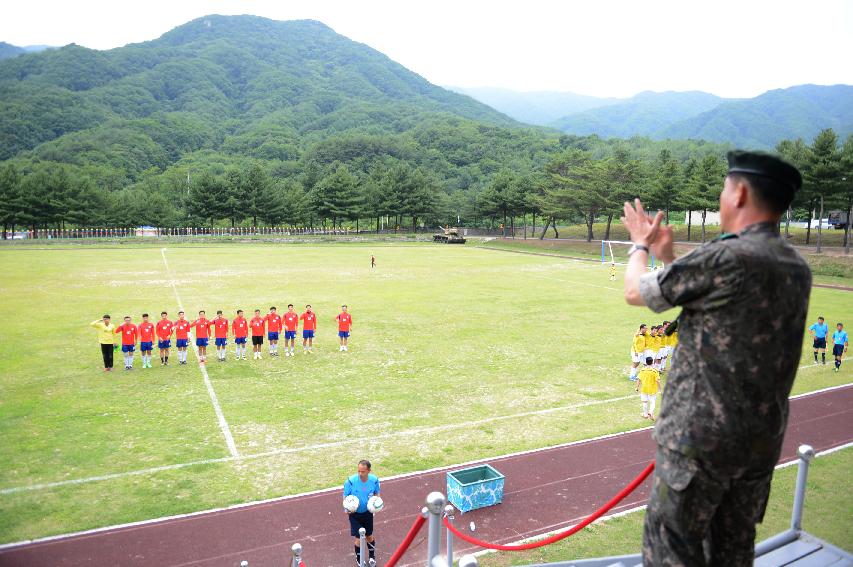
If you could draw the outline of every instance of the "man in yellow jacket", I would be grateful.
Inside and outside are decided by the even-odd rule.
[[[98,338],[101,348],[104,365],[104,372],[112,371],[113,365],[113,358],[115,335],[115,325],[110,322],[110,315],[105,314],[102,319],[95,320],[90,325],[98,330]]]

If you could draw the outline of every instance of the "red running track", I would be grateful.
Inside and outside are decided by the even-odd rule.
[[[289,565],[291,544],[301,542],[307,567],[353,566],[352,544],[338,489],[241,507],[88,533],[0,549],[0,566],[76,566],[80,565],[163,566],[238,566],[243,559],[252,567]],[[640,431],[487,460],[507,477],[503,504],[456,516],[455,523],[467,531],[473,521],[477,538],[499,543],[508,543],[577,523],[632,480],[654,456],[655,447],[648,428]],[[782,460],[793,460],[798,444],[810,443],[819,451],[853,442],[853,385],[792,400]],[[386,510],[375,517],[379,560],[387,559],[405,535],[429,491],[445,491],[445,468],[382,481]],[[404,565],[424,565],[426,552],[424,528],[402,560]],[[645,504],[648,494],[648,481],[612,511],[617,512]],[[473,549],[457,540],[457,554]]]

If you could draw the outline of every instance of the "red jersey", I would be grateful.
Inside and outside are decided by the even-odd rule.
[[[217,318],[213,320],[214,326],[215,338],[227,338],[228,334],[228,328],[229,324],[227,319],[223,318]]]
[[[306,312],[300,315],[298,319],[303,320],[303,330],[316,330],[316,313],[312,311],[313,312]]]
[[[122,335],[122,345],[134,345],[138,334],[138,329],[136,325],[131,323],[124,323],[116,328],[115,333]]]
[[[256,316],[251,319],[249,324],[251,328],[252,332],[252,336],[264,336],[265,318]]]
[[[174,323],[175,335],[176,339],[183,340],[188,340],[188,334],[190,329],[192,325],[188,320],[182,319],[184,320],[179,319]]]
[[[284,316],[284,327],[286,331],[296,331],[298,326],[299,316],[294,312],[286,312]]]
[[[338,323],[339,331],[349,331],[352,324],[352,319],[351,315],[347,312],[342,312],[335,318]]]
[[[282,321],[281,317],[277,314],[271,313],[264,317],[267,322],[267,328],[268,332],[280,332],[282,327]]]
[[[171,336],[174,325],[175,324],[167,319],[165,320],[161,320],[157,322],[156,329],[156,333],[160,341],[161,340],[168,340]]]
[[[140,342],[154,342],[154,335],[155,327],[153,323],[149,322],[142,322],[138,327],[139,334],[139,338]]]
[[[239,338],[243,338],[247,337],[248,331],[248,323],[246,319],[242,316],[238,316],[233,320],[232,325],[232,331],[235,337]]]
[[[190,325],[195,328],[195,334],[196,338],[209,338],[210,329],[213,324],[213,322],[204,318],[199,318]]]

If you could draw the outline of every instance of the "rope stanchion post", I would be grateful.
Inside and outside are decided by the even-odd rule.
[[[426,499],[426,507],[429,513],[428,524],[427,565],[432,565],[432,561],[440,553],[442,513],[445,505],[445,498],[443,494],[439,492],[430,492]]]
[[[249,565],[248,561],[244,560],[240,562],[240,567],[249,567]]]
[[[448,565],[453,565],[453,533],[448,529],[446,529],[445,538],[446,536],[446,556]],[[447,504],[444,510],[444,514],[447,522],[451,522],[454,518],[453,514],[455,510],[452,504]]]
[[[292,554],[292,558],[291,567],[299,567],[302,562],[302,554],[303,550],[302,545],[298,543],[294,543],[291,548]]]
[[[799,460],[791,522],[791,530],[798,531],[802,530],[802,519],[804,502],[808,472],[810,462],[815,456],[815,452],[812,446],[803,444],[798,447],[798,454]]]
[[[478,567],[478,561],[476,557],[472,554],[468,554],[461,556],[458,563],[458,567]]]
[[[366,537],[366,529],[362,527],[363,528],[359,528],[359,567],[366,567],[367,563],[366,561],[366,557],[368,553]]]

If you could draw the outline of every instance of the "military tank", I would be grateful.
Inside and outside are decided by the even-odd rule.
[[[466,240],[462,235],[462,229],[455,227],[448,227],[442,228],[440,227],[441,232],[434,234],[434,242],[449,244],[465,244]]]

